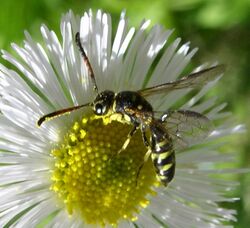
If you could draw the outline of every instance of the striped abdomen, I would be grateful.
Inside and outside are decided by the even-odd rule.
[[[158,178],[161,182],[163,185],[167,186],[173,178],[175,173],[175,153],[173,147],[172,141],[169,137],[166,131],[163,127],[164,126],[157,125],[159,126],[154,126],[151,128],[152,134],[152,152],[151,156],[155,169]]]

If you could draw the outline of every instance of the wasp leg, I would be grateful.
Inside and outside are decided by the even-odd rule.
[[[118,152],[117,154],[119,154],[126,149],[129,144],[132,137],[136,132],[138,130],[138,126],[134,125],[130,132],[129,133],[126,140],[125,141],[122,147]]]
[[[136,187],[137,185],[138,179],[141,171],[145,163],[146,163],[152,152],[151,148],[150,147],[144,156],[143,162],[141,164],[138,169],[136,177]]]
[[[147,149],[149,150],[151,147],[148,139],[146,135],[145,127],[143,125],[141,128],[143,142]]]
[[[129,144],[130,141],[132,137],[136,132],[138,130],[138,126],[136,125],[135,124],[129,133],[126,140],[125,141],[122,147],[117,153],[117,154],[111,156],[111,158],[109,160],[111,161],[115,156],[120,154],[120,153],[126,149]]]
[[[136,185],[137,187],[137,182],[142,168],[143,168],[145,161],[146,163],[148,159],[151,154],[152,150],[151,151],[151,146],[148,139],[146,135],[145,127],[143,126],[141,126],[141,129],[143,142],[147,149],[147,151],[144,157],[144,159],[140,166],[139,166],[136,177]]]

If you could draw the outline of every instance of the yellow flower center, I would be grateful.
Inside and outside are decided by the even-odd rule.
[[[136,215],[140,210],[148,205],[147,194],[155,194],[151,187],[156,183],[155,173],[151,161],[146,162],[140,173],[138,180],[136,178],[139,167],[142,163],[146,150],[143,144],[140,132],[138,132],[132,137],[131,141],[126,150],[117,155],[126,139],[131,126],[114,121],[110,123],[91,115],[90,117],[81,119],[81,121],[75,122],[58,147],[52,150],[52,154],[55,162],[51,178],[52,182],[51,188],[65,204],[69,213],[80,213],[85,223],[90,224],[98,224],[104,226],[109,224],[115,226],[118,224],[121,219],[128,219],[132,221],[136,220]]]

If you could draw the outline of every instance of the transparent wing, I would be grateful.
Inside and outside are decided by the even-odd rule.
[[[155,86],[144,89],[137,91],[140,95],[145,96],[143,97],[148,96],[160,93],[167,93],[174,90],[188,88],[196,88],[201,87],[208,83],[210,81],[214,80],[219,75],[223,73],[225,69],[225,65],[216,65],[218,66],[211,67],[200,71],[195,73],[190,74],[180,79],[173,82],[170,82]]]
[[[166,129],[173,141],[175,149],[182,149],[193,144],[197,143],[206,138],[213,129],[213,125],[211,121],[205,116],[199,113],[191,111],[185,110],[179,110],[175,111],[168,111],[161,115],[160,120]]]

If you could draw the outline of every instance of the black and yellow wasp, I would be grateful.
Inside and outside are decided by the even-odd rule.
[[[206,117],[199,113],[185,110],[167,111],[163,113],[157,118],[151,104],[146,99],[146,97],[161,93],[167,93],[171,91],[187,88],[194,88],[201,87],[215,78],[224,71],[224,66],[220,65],[214,66],[189,75],[178,80],[170,82],[137,91],[122,91],[117,93],[107,90],[99,92],[92,67],[80,41],[80,34],[76,33],[76,43],[82,56],[97,95],[93,102],[56,111],[41,117],[38,121],[39,126],[45,121],[57,116],[88,106],[92,108],[95,115],[102,116],[108,115],[111,119],[119,121],[123,123],[128,123],[133,126],[126,140],[118,153],[126,149],[132,137],[139,128],[141,132],[144,144],[148,150],[141,165],[138,170],[137,177],[145,161],[151,156],[157,176],[163,185],[167,186],[169,182],[173,179],[175,171],[175,149],[179,146],[185,146],[192,142],[197,142],[207,136],[210,130],[210,120]],[[149,140],[146,131],[150,133],[150,138]]]

